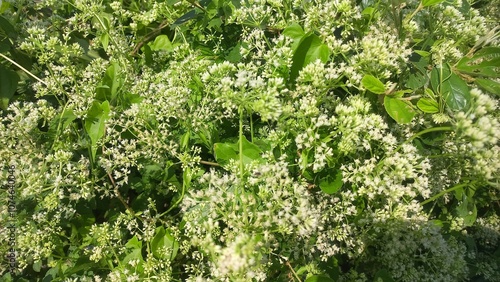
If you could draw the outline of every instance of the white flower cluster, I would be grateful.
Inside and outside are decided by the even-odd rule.
[[[218,103],[226,109],[226,115],[233,115],[234,110],[243,107],[248,108],[261,115],[262,120],[275,120],[281,115],[282,107],[279,97],[285,86],[283,79],[278,77],[274,78],[265,78],[258,73],[259,66],[254,64],[241,64],[235,65],[226,61],[222,63],[212,65],[207,72],[203,74],[202,81],[206,84],[205,89],[215,97],[213,102]]]
[[[305,185],[295,182],[289,175],[286,163],[280,161],[274,164],[260,165],[255,167],[243,191],[237,192],[241,184],[233,174],[221,174],[213,171],[204,175],[191,193],[184,199],[182,208],[184,212],[185,228],[185,235],[189,237],[192,245],[208,255],[214,257],[215,265],[211,266],[211,273],[221,278],[242,279],[265,279],[265,271],[271,262],[266,258],[276,251],[281,242],[287,242],[288,248],[280,251],[297,256],[310,255],[310,238],[318,233],[321,214],[313,204],[313,200]]]
[[[381,78],[387,79],[402,72],[406,68],[408,58],[411,54],[412,50],[409,46],[409,40],[401,41],[395,33],[397,32],[381,21],[379,24],[370,26],[370,31],[363,37],[359,43],[359,47],[360,52],[351,58],[351,65],[355,66],[357,72],[362,73],[368,73]],[[359,85],[359,81],[353,81],[354,85]]]
[[[472,170],[486,179],[496,179],[500,173],[500,149],[498,142],[500,139],[500,122],[496,113],[497,107],[497,102],[487,95],[476,89],[471,89],[472,102],[471,109],[467,112],[458,112],[455,117],[456,122],[455,125],[457,137],[460,141],[455,143],[464,145],[459,147],[461,154],[472,157],[472,163],[469,165]]]

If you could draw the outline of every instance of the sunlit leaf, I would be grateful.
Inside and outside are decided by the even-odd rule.
[[[444,1],[445,0],[422,0],[422,6],[426,7],[436,5]]]
[[[421,98],[417,103],[417,107],[421,110],[426,113],[435,113],[439,112],[439,105],[435,100],[428,98]]]
[[[390,96],[384,96],[384,106],[388,114],[397,122],[401,124],[405,124],[411,122],[416,113],[415,112],[408,103],[398,98],[394,98]]]
[[[386,90],[385,87],[384,83],[383,83],[377,78],[371,75],[365,75],[361,81],[362,85],[368,90],[376,94],[384,94]]]

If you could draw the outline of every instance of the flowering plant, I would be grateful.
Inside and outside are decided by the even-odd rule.
[[[1,281],[465,281],[500,281],[500,163],[498,97],[500,90],[498,0],[421,0],[403,1],[355,0],[313,1],[285,0],[119,0],[0,0],[0,166],[0,181],[10,188],[2,189],[0,262]]]

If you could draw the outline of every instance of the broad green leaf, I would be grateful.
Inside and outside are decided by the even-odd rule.
[[[397,98],[395,98],[388,96],[384,96],[384,106],[387,112],[397,123],[401,124],[405,124],[411,122],[416,113],[415,112],[408,103]]]
[[[207,26],[208,29],[212,29],[212,28],[218,31],[221,31],[221,26],[223,25],[223,21],[219,17],[215,17],[217,18],[212,19]]]
[[[395,281],[390,274],[386,269],[382,269],[376,272],[374,279],[375,277],[375,281],[377,281],[377,277],[378,278],[382,279],[383,282],[395,282]]]
[[[481,88],[486,91],[498,96],[500,96],[500,83],[497,82],[492,80],[487,79],[477,78],[474,82]]]
[[[420,50],[415,50],[414,52],[418,54],[423,57],[427,57],[430,56],[431,53],[426,51]]]
[[[294,41],[291,47],[292,51],[295,51],[299,45],[302,38],[304,37],[305,33],[301,26],[300,25],[296,23],[292,23],[292,24],[285,28],[283,32],[283,35],[293,39]]]
[[[433,6],[431,5],[436,5],[444,1],[445,0],[422,0],[422,6],[424,7]]]
[[[366,15],[372,17],[373,17],[373,16],[376,11],[376,9],[372,7],[367,7],[362,11],[362,15]]]
[[[231,159],[237,160],[238,156],[237,152],[234,148],[234,144],[226,143],[215,143],[214,145],[214,149],[215,157],[218,163],[222,165],[224,165],[228,163]]]
[[[333,194],[337,192],[342,186],[343,185],[342,174],[341,170],[338,170],[336,174],[333,176],[330,175],[321,179],[319,185],[319,186],[324,193],[329,194]]]
[[[179,248],[179,244],[171,234],[169,230],[165,230],[163,226],[156,228],[156,233],[151,243],[151,249],[153,254],[155,258],[162,259],[173,260],[176,256]],[[168,249],[168,252],[165,252],[165,249]]]
[[[108,33],[102,33],[100,37],[100,40],[102,44],[105,51],[107,51],[109,43],[109,37]]]
[[[32,267],[35,272],[39,272],[41,271],[42,261],[40,260],[38,260],[34,262],[32,266]]]
[[[17,33],[14,27],[7,19],[2,16],[0,16],[0,38],[2,38],[2,33],[3,33],[8,37],[12,39],[14,39],[17,37]]]
[[[365,75],[361,81],[362,85],[368,90],[376,94],[384,94],[386,90],[385,87],[384,83],[383,83],[377,78],[371,75]]]
[[[243,157],[243,161],[246,165],[252,161],[256,160],[261,159],[262,150],[256,145],[250,142],[244,137],[243,137],[242,141]]]
[[[8,8],[9,10],[10,4],[11,3],[4,1],[0,1],[0,14],[5,12]]]
[[[239,141],[236,143],[218,143],[214,144],[214,148],[215,154],[216,159],[219,164],[224,165],[228,163],[232,159],[239,162],[240,158],[239,149]],[[262,150],[256,145],[250,142],[244,137],[242,141],[242,155],[243,163],[246,164],[256,160],[262,160],[261,156]]]
[[[0,53],[4,53],[10,50],[11,46],[8,42],[7,40],[0,40]]]
[[[122,262],[123,264],[127,264],[132,260],[139,261],[139,262],[136,269],[139,273],[143,271],[142,262],[143,264],[144,260],[142,253],[142,241],[139,241],[137,237],[133,236],[125,245],[128,250],[128,254],[123,258]]]
[[[156,51],[160,50],[171,51],[173,48],[172,44],[170,40],[167,35],[162,35],[164,34],[157,36],[153,42],[149,44],[151,48],[152,51]]]
[[[431,76],[430,80],[432,88],[433,89],[435,93],[442,93],[441,88],[440,90],[441,83],[442,83],[448,79],[450,78],[451,72],[448,66],[446,65],[442,67],[434,67],[431,72]]]
[[[104,136],[105,130],[105,123],[109,116],[110,109],[108,101],[104,101],[101,105],[95,100],[92,106],[88,111],[85,121],[85,129],[91,141],[91,156],[92,160],[95,160],[97,149],[97,144],[98,140]]]
[[[464,221],[464,225],[467,226],[472,226],[476,220],[477,216],[477,208],[472,199],[463,194],[462,201],[456,208],[458,216],[462,218]]]
[[[142,241],[139,241],[137,237],[135,236],[128,240],[128,241],[125,246],[126,246],[126,248],[138,249],[142,249]]]
[[[234,63],[236,63],[240,61],[242,57],[241,54],[240,49],[241,51],[241,43],[237,43],[235,47],[233,47],[229,53],[225,58],[228,61]]]
[[[17,89],[18,83],[20,78],[18,74],[14,71],[7,68],[0,64],[0,109],[6,110],[8,106],[10,100],[14,95]]]
[[[298,76],[300,70],[308,64],[317,60],[321,60],[321,62],[326,63],[329,57],[329,50],[327,46],[321,42],[320,38],[314,34],[312,34],[300,40],[300,43],[295,51],[292,61],[292,65],[291,69],[290,78],[293,82]]]
[[[109,100],[113,101],[115,99],[119,89],[123,84],[123,79],[120,66],[117,62],[113,62],[108,68],[103,79],[103,85],[97,87],[98,95],[98,99],[103,100]]]
[[[468,86],[466,82],[464,81],[458,76],[454,74],[451,74],[450,78],[444,82],[441,86],[441,92],[446,101],[446,105],[451,109],[455,111],[460,111],[469,109],[470,103],[470,91]]]
[[[334,280],[325,275],[315,275],[306,279],[305,282],[335,282]]]
[[[412,75],[411,73],[405,85],[409,88],[415,90],[420,88],[424,86],[427,82],[427,77],[425,74],[417,73],[413,73]]]
[[[417,103],[417,107],[421,110],[426,113],[435,113],[439,112],[439,104],[434,100],[430,98],[421,98]]]

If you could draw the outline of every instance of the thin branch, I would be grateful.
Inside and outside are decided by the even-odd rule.
[[[214,162],[206,161],[201,160],[200,163],[203,164],[213,166],[219,167],[220,166],[219,164]]]
[[[8,57],[0,53],[0,56],[5,59],[7,60],[19,68],[32,77],[38,81],[46,86],[48,86],[48,84],[42,80],[26,69]]]
[[[295,272],[293,268],[289,262],[290,261],[286,261],[285,263],[289,268],[293,274],[296,279],[300,282],[302,282],[302,281],[298,276],[296,272]]]
[[[163,29],[169,25],[168,20],[164,20],[159,26],[152,31],[145,35],[145,37],[136,45],[134,49],[130,54],[131,56],[135,56],[142,47],[154,37],[160,33],[162,29]]]
[[[135,213],[133,210],[127,203],[120,193],[118,188],[115,183],[113,178],[110,172],[107,172],[107,174],[114,188],[115,193],[117,197],[122,203],[129,212],[133,215],[135,215]]]

